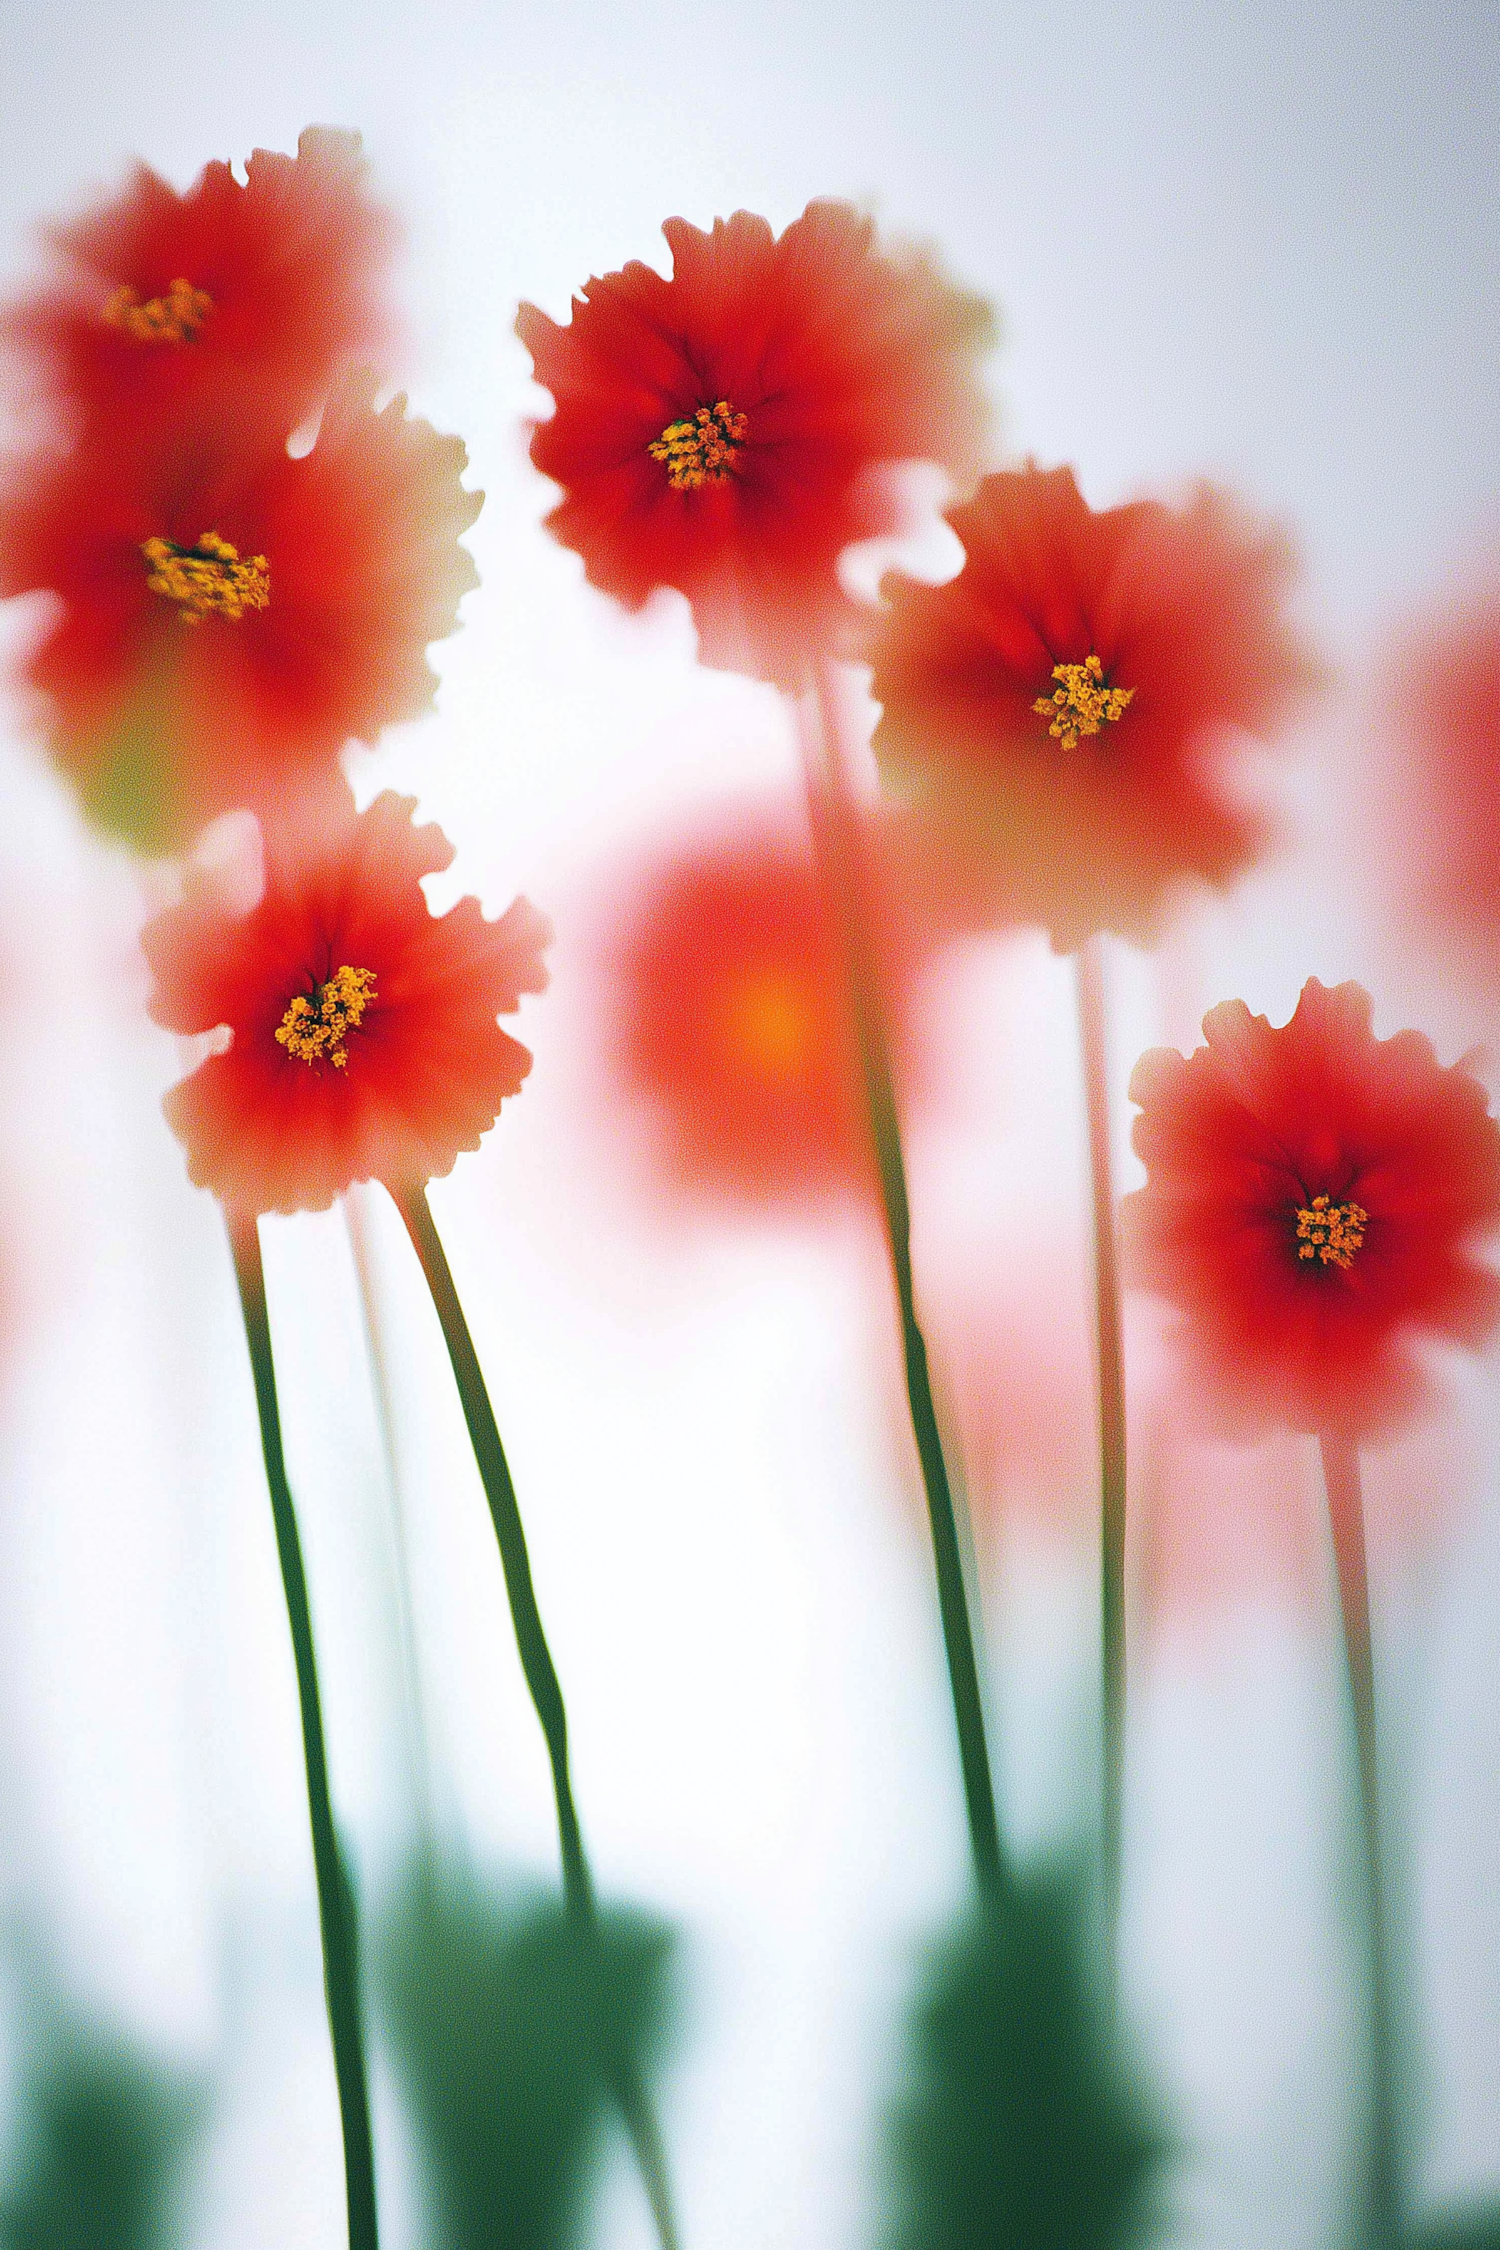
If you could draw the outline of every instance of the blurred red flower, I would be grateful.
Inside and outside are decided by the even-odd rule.
[[[1460,1065],[1443,1068],[1420,1033],[1374,1038],[1369,994],[1352,982],[1330,990],[1310,979],[1289,1022],[1279,1030],[1235,1000],[1204,1018],[1205,1046],[1186,1059],[1173,1049],[1152,1050],[1137,1063],[1130,1092],[1142,1111],[1133,1133],[1149,1182],[1122,1204],[1129,1275],[1179,1309],[1184,1339],[1214,1413],[1245,1431],[1276,1425],[1362,1439],[1387,1432],[1422,1406],[1428,1389],[1413,1345],[1420,1335],[1476,1346],[1500,1320],[1500,1278],[1474,1258],[1475,1241],[1500,1220],[1500,1136],[1482,1085]]]
[[[813,867],[809,843],[781,807],[740,808],[711,833],[678,842],[634,873],[628,894],[613,914],[604,961],[605,1058],[616,1088],[624,1093],[650,1164],[670,1193],[735,1204],[813,1209],[873,1190],[873,1169],[837,932]]]
[[[187,1150],[190,1177],[240,1215],[325,1208],[354,1180],[379,1179],[398,1192],[450,1172],[460,1150],[472,1150],[529,1071],[531,1055],[497,1026],[496,1015],[516,1011],[522,994],[544,990],[548,924],[524,899],[491,923],[472,896],[434,917],[421,890],[421,877],[447,868],[454,852],[436,825],[412,826],[415,801],[386,792],[364,814],[321,800],[302,821],[266,827],[264,891],[250,912],[238,911],[200,874],[181,903],[147,925],[142,942],[157,981],[150,1012],[167,1029],[197,1035],[228,1027],[232,1040],[165,1096],[166,1115]]]
[[[516,326],[557,409],[532,435],[532,461],[565,490],[547,522],[559,541],[581,554],[591,583],[637,609],[659,585],[678,588],[691,602],[704,661],[801,689],[828,631],[852,614],[836,578],[837,557],[852,542],[897,528],[902,510],[882,464],[932,459],[962,478],[978,473],[987,414],[974,363],[990,332],[986,308],[951,285],[926,253],[876,248],[873,224],[846,204],[819,200],[777,238],[766,221],[741,210],[706,233],[677,218],[663,224],[675,263],[670,281],[639,261],[586,285],[566,329],[525,303]]]
[[[1239,737],[1269,733],[1316,674],[1282,612],[1293,560],[1283,537],[1244,518],[1226,495],[1204,485],[1181,513],[1149,500],[1096,513],[1081,497],[1072,470],[1027,468],[988,476],[972,501],[948,511],[966,552],[960,575],[936,587],[890,575],[883,588],[889,607],[873,634],[874,695],[884,708],[874,741],[885,777],[920,816],[951,892],[953,917],[1040,922],[1063,952],[1101,928],[1150,939],[1172,886],[1190,876],[1221,884],[1249,863],[1266,839],[1266,820],[1232,793],[1224,754]]]
[[[139,164],[124,192],[71,223],[47,230],[52,269],[39,287],[0,316],[0,339],[16,356],[22,405],[58,405],[117,444],[123,424],[180,421],[210,402],[243,429],[251,424],[282,439],[314,408],[336,374],[354,359],[383,356],[391,325],[379,291],[395,234],[390,216],[369,199],[358,134],[314,127],[302,132],[296,158],[258,149],[247,162],[244,186],[223,162],[210,163],[184,194]]]
[[[0,594],[51,590],[63,608],[24,666],[49,745],[94,819],[150,849],[172,849],[225,808],[275,806],[288,790],[337,780],[336,756],[350,736],[373,743],[382,728],[427,710],[437,682],[423,652],[454,627],[459,599],[478,577],[458,538],[477,516],[483,495],[463,490],[464,445],[407,416],[402,398],[375,412],[375,378],[348,376],[328,403],[312,451],[293,458],[280,440],[247,444],[221,422],[159,431],[120,454],[100,442],[12,482],[0,498]]]
[[[1395,880],[1427,934],[1493,994],[1500,982],[1497,945],[1500,940],[1500,576],[1499,572],[1408,637],[1392,665],[1388,704],[1394,715],[1402,764],[1389,803],[1400,828],[1391,835]]]

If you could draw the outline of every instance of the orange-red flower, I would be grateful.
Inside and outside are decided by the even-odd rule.
[[[678,842],[638,871],[611,920],[604,963],[604,1052],[651,1167],[669,1193],[739,1205],[818,1208],[865,1189],[873,1178],[837,936],[805,842],[781,808],[743,808],[709,833]]]
[[[415,801],[386,792],[364,814],[324,799],[300,822],[267,825],[263,891],[249,912],[229,902],[200,874],[183,901],[147,926],[142,941],[157,981],[151,1014],[167,1028],[189,1035],[228,1030],[231,1042],[170,1091],[163,1106],[187,1150],[190,1176],[240,1214],[325,1208],[354,1180],[378,1179],[399,1192],[451,1171],[459,1151],[472,1150],[529,1071],[531,1057],[495,1020],[547,983],[541,954],[551,935],[544,919],[523,899],[492,923],[472,896],[434,917],[421,890],[421,878],[449,866],[454,850],[435,825],[412,826]]]
[[[1500,1136],[1482,1085],[1460,1065],[1443,1068],[1420,1033],[1374,1038],[1369,994],[1352,982],[1330,990],[1310,979],[1289,1022],[1278,1030],[1237,1002],[1224,1003],[1204,1019],[1205,1046],[1186,1059],[1171,1049],[1150,1051],[1137,1065],[1130,1091],[1141,1107],[1133,1141],[1148,1170],[1148,1186],[1125,1200],[1126,1242],[1133,1278],[1179,1308],[1190,1354],[1216,1410],[1246,1429],[1274,1425],[1365,1438],[1390,1429],[1422,1404],[1427,1388],[1414,1344],[1422,1336],[1475,1346],[1500,1320],[1500,1279],[1474,1257],[1478,1239],[1500,1220]]]
[[[0,500],[0,594],[50,590],[62,607],[24,668],[49,745],[96,820],[154,849],[172,848],[223,809],[275,806],[289,791],[336,778],[336,756],[350,736],[372,743],[383,727],[428,709],[436,683],[424,649],[453,628],[459,599],[478,579],[458,536],[475,518],[483,496],[462,490],[463,444],[406,415],[402,398],[375,412],[375,378],[352,375],[329,401],[312,451],[294,458],[280,440],[248,442],[219,422],[156,430],[118,455],[96,445],[31,468]]]
[[[391,328],[380,290],[393,239],[392,220],[368,196],[358,134],[311,127],[301,135],[296,158],[259,149],[249,158],[242,186],[225,163],[210,163],[185,194],[140,165],[123,193],[46,235],[52,263],[44,283],[0,318],[0,338],[17,356],[23,404],[61,405],[70,421],[88,423],[105,443],[118,444],[123,425],[193,419],[204,405],[283,438],[315,407],[336,374],[354,359],[381,357]]]
[[[874,472],[895,460],[932,459],[962,477],[978,472],[986,414],[974,360],[988,333],[985,308],[950,285],[925,254],[876,248],[873,224],[844,203],[817,201],[777,238],[764,220],[742,211],[705,233],[676,218],[662,228],[674,256],[670,281],[640,262],[587,284],[566,329],[524,304],[516,327],[557,410],[532,436],[532,461],[565,490],[548,523],[559,540],[582,555],[590,581],[635,609],[660,585],[679,589],[692,605],[704,661],[802,688],[813,655],[847,608],[836,578],[837,557],[849,543],[896,527],[899,512],[892,485]]]
[[[1222,884],[1250,861],[1266,839],[1266,821],[1235,793],[1225,753],[1246,736],[1269,733],[1313,674],[1282,610],[1292,564],[1284,538],[1243,518],[1226,496],[1205,485],[1180,513],[1150,501],[1094,512],[1081,497],[1072,470],[1028,467],[987,477],[972,501],[948,513],[966,551],[960,575],[936,588],[891,575],[884,587],[890,607],[873,635],[874,694],[884,708],[874,741],[885,775],[923,816],[950,869],[955,912],[1042,923],[1060,952],[1105,927],[1139,939],[1154,934],[1171,887],[1191,876]]]
[[[1397,879],[1407,904],[1444,951],[1453,954],[1492,994],[1500,982],[1500,603],[1500,575],[1493,576],[1408,638],[1391,670],[1390,698],[1402,759],[1391,794],[1391,812],[1400,825],[1394,843]]]

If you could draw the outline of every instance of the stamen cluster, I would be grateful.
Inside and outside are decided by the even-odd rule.
[[[182,343],[194,341],[213,307],[213,298],[182,276],[171,280],[166,294],[142,301],[138,292],[128,284],[121,284],[107,300],[102,315],[105,324],[118,328],[134,340],[145,343]]]
[[[1348,1270],[1363,1242],[1369,1213],[1355,1201],[1332,1203],[1326,1193],[1313,1197],[1311,1205],[1300,1208],[1295,1216],[1298,1260],[1310,1261],[1316,1258],[1324,1265],[1333,1264]]]
[[[700,406],[693,417],[671,422],[647,448],[651,457],[665,465],[670,486],[677,490],[697,490],[707,483],[720,484],[727,482],[736,458],[748,435],[747,415],[735,411],[727,400],[719,399],[712,407]]]
[[[312,1066],[327,1060],[337,1069],[344,1069],[348,1063],[347,1034],[360,1026],[366,1009],[377,995],[373,971],[344,964],[323,985],[315,986],[311,994],[293,997],[274,1036],[290,1055]]]
[[[213,531],[204,534],[192,548],[182,547],[160,536],[142,542],[142,552],[149,566],[148,589],[179,604],[182,623],[195,626],[210,614],[240,620],[248,609],[264,610],[270,606],[270,570],[265,555],[242,558],[234,545]]]
[[[1105,686],[1102,663],[1096,652],[1091,652],[1083,663],[1059,663],[1053,667],[1051,677],[1062,683],[1051,696],[1037,699],[1032,707],[1036,715],[1050,719],[1049,732],[1067,751],[1077,747],[1081,738],[1098,735],[1105,723],[1118,721],[1133,698],[1135,689]]]

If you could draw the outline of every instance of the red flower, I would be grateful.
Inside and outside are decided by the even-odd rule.
[[[565,490],[548,523],[560,541],[582,555],[591,582],[635,609],[659,586],[677,587],[691,602],[704,661],[801,689],[820,643],[849,608],[837,584],[836,560],[849,543],[897,527],[894,491],[871,472],[896,459],[933,459],[961,476],[976,471],[987,417],[973,362],[988,333],[985,308],[947,283],[926,255],[876,250],[872,223],[844,204],[817,201],[777,239],[766,221],[742,211],[704,233],[678,218],[664,223],[675,266],[670,281],[640,262],[588,284],[563,329],[532,305],[522,305],[516,327],[557,410],[532,436],[532,461]]]
[[[1185,1317],[1187,1338],[1216,1408],[1247,1429],[1277,1424],[1362,1438],[1385,1431],[1420,1407],[1427,1387],[1413,1345],[1418,1334],[1475,1346],[1500,1320],[1500,1280],[1472,1256],[1476,1238],[1500,1221],[1500,1131],[1488,1113],[1485,1090],[1461,1065],[1443,1069],[1420,1033],[1374,1038],[1369,995],[1352,982],[1329,991],[1310,979],[1289,1022],[1278,1030],[1237,1002],[1224,1003],[1204,1019],[1206,1045],[1186,1060],[1172,1049],[1152,1050],[1137,1064],[1130,1091],[1143,1110],[1133,1133],[1149,1182],[1123,1205],[1133,1279],[1171,1301]]]
[[[605,971],[605,1050],[612,1078],[625,1095],[650,1163],[671,1191],[744,1205],[821,1206],[871,1184],[871,1163],[837,937],[804,840],[784,814],[757,806],[707,837],[678,844],[639,873],[610,933]]]
[[[120,457],[95,444],[0,495],[0,594],[49,589],[62,597],[62,611],[25,666],[50,746],[96,820],[152,848],[173,848],[222,809],[275,806],[289,789],[336,777],[336,756],[351,735],[372,743],[383,727],[427,710],[437,683],[423,651],[453,628],[459,599],[478,579],[458,536],[475,518],[483,496],[460,488],[464,446],[407,417],[402,398],[374,412],[375,378],[356,374],[329,401],[313,450],[294,459],[280,441],[247,445],[220,425],[158,431]]]
[[[44,285],[0,319],[0,339],[18,350],[24,389],[39,403],[55,397],[116,444],[121,425],[191,419],[205,403],[282,438],[312,410],[341,366],[382,353],[391,323],[378,297],[381,273],[393,243],[392,221],[368,199],[358,134],[311,127],[301,135],[295,159],[260,149],[248,160],[243,187],[224,163],[210,163],[184,195],[140,165],[123,194],[47,235],[55,266]]]
[[[1397,878],[1416,914],[1444,949],[1457,955],[1481,984],[1496,988],[1496,946],[1500,938],[1500,581],[1499,575],[1408,640],[1393,668],[1392,701],[1405,761],[1391,803],[1400,824],[1394,842]]]
[[[1149,501],[1095,513],[1080,496],[1072,470],[1028,468],[987,477],[972,502],[948,512],[967,556],[959,576],[937,588],[890,576],[884,590],[891,605],[873,640],[874,696],[885,707],[874,742],[885,773],[921,811],[966,900],[956,910],[1042,923],[1061,952],[1103,927],[1141,938],[1154,934],[1170,887],[1187,876],[1225,883],[1265,842],[1265,821],[1231,795],[1224,754],[1239,736],[1269,732],[1313,674],[1281,610],[1292,562],[1281,536],[1246,523],[1226,496],[1205,485],[1181,514]]]
[[[184,901],[147,926],[142,942],[158,983],[151,1012],[167,1029],[197,1035],[228,1026],[232,1041],[169,1092],[163,1106],[187,1149],[190,1176],[240,1214],[325,1208],[354,1180],[379,1179],[398,1192],[450,1171],[460,1150],[472,1150],[529,1071],[531,1058],[495,1021],[547,983],[541,952],[551,936],[545,920],[523,899],[492,923],[471,896],[434,918],[419,884],[422,877],[448,867],[454,851],[436,826],[412,827],[415,801],[386,792],[363,815],[325,801],[306,823],[267,828],[263,895],[249,913],[233,911],[200,876]]]

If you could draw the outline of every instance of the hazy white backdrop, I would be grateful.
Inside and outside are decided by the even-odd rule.
[[[618,617],[538,528],[548,492],[526,463],[523,419],[541,407],[511,325],[521,296],[559,316],[586,275],[664,254],[659,221],[753,208],[783,226],[816,194],[850,195],[941,249],[1003,316],[992,376],[1005,452],[1074,462],[1095,505],[1209,472],[1294,526],[1307,562],[1302,611],[1338,671],[1285,788],[1302,840],[1227,903],[1203,908],[1169,982],[1119,950],[1116,1081],[1123,1164],[1131,1058],[1229,992],[1284,1019],[1306,974],[1371,982],[1380,1030],[1420,1020],[1450,1060],[1483,1026],[1387,942],[1357,745],[1376,720],[1380,636],[1495,530],[1497,23],[1482,6],[1055,0],[1051,6],[457,4],[0,3],[0,287],[31,271],[33,222],[116,184],[135,153],[183,185],[205,159],[292,146],[307,122],[356,126],[404,223],[414,405],[465,439],[487,504],[469,540],[484,579],[441,666],[440,715],[351,763],[358,789],[407,788],[459,847],[437,899],[474,889],[494,913],[522,888],[558,920],[554,992],[525,1009],[536,1072],[487,1145],[434,1194],[511,1449],[574,1726],[578,1788],[604,1885],[681,1919],[685,2001],[667,2111],[692,2250],[843,2250],[873,2239],[872,2152],[910,1948],[961,1894],[962,1824],[923,1537],[890,1393],[891,1340],[877,1257],[853,1231],[660,1229],[630,1193],[587,1072],[589,870],[687,805],[793,773],[787,724],[769,691],[696,669],[684,610]],[[13,1914],[48,1932],[80,1997],[180,2054],[234,2053],[194,2224],[203,2245],[337,2241],[341,2202],[293,1693],[237,1314],[216,1208],[190,1188],[156,1102],[179,1060],[143,1017],[135,875],[81,832],[66,796],[15,731],[0,760],[4,1230],[14,1322],[0,1459],[0,1890]],[[1133,1714],[1128,1929],[1135,2015],[1188,2142],[1174,2196],[1182,2242],[1286,2250],[1334,2239],[1353,2033],[1336,1825],[1340,1714],[1327,1621],[1272,1571],[1152,1622]],[[515,1670],[489,1531],[415,1268],[371,1199],[398,1374],[401,1478],[425,1756],[403,1674],[392,1525],[346,1244],[336,1215],[267,1230],[292,1467],[307,1523],[340,1802],[376,1904],[423,1800],[495,1870],[552,1868],[546,1768]],[[1443,1537],[1376,1540],[1404,1880],[1423,1939],[1423,2171],[1435,2195],[1500,2183],[1500,1705],[1492,1660],[1500,1539],[1490,1368],[1473,1374]],[[1058,1213],[1059,1292],[1079,1297],[1082,1167],[1066,970],[1035,944],[972,952],[938,1000],[966,1042],[953,1100],[912,1151],[929,1292],[954,1242],[995,1244],[1030,1204]],[[1028,1849],[1077,1835],[1091,1712],[1089,1550],[1021,1519],[984,1540],[1007,1807]],[[1419,1444],[1374,1469],[1377,1530],[1435,1470]],[[631,2178],[617,2169],[602,2226],[619,2250],[647,2239]],[[387,2118],[393,2247],[409,2238],[399,2134]]]

